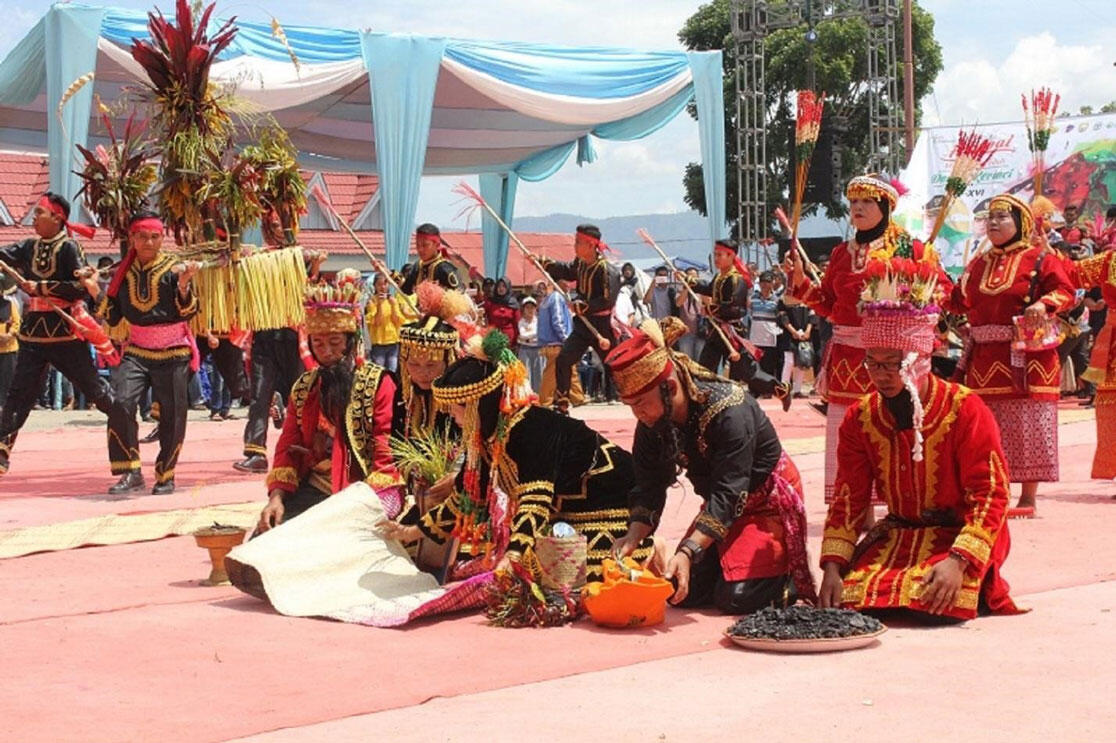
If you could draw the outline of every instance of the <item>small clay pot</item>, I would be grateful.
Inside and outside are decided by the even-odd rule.
[[[237,527],[215,526],[200,529],[193,534],[198,545],[208,550],[212,565],[212,569],[208,578],[202,581],[202,585],[212,586],[231,585],[225,566],[225,558],[232,548],[242,543],[247,530]]]

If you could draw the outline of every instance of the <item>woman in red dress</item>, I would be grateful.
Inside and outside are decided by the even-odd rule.
[[[951,312],[968,315],[971,335],[957,373],[961,382],[981,396],[999,423],[1011,481],[1022,483],[1021,495],[1013,516],[1033,516],[1039,481],[1058,481],[1057,405],[1061,372],[1056,346],[1042,350],[1013,349],[1017,317],[1025,317],[1027,323],[1038,325],[1072,306],[1075,290],[1062,261],[1045,246],[1033,243],[1034,220],[1030,206],[1016,197],[1005,193],[992,199],[989,206],[987,233],[993,247],[970,262],[953,291],[950,304]]]
[[[508,282],[505,278],[501,278],[496,281],[491,298],[483,300],[483,308],[488,324],[504,333],[510,341],[510,347],[513,351],[517,350],[518,332],[518,323],[520,316],[520,310],[517,302],[513,296]]]
[[[863,364],[865,354],[861,338],[861,317],[857,308],[866,278],[864,272],[870,258],[887,260],[894,257],[924,260],[924,247],[890,219],[900,195],[896,186],[875,174],[856,177],[849,182],[846,193],[850,206],[850,220],[856,231],[854,239],[837,245],[832,251],[827,269],[819,284],[811,282],[805,273],[798,251],[789,252],[792,294],[833,325],[833,336],[824,353],[824,372],[817,386],[827,402],[825,501],[831,503],[837,468],[837,446],[838,430],[849,406],[875,388]],[[932,251],[925,251],[925,258],[937,260]]]

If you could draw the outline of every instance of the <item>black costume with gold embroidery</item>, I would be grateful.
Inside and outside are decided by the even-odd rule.
[[[150,264],[142,265],[138,259],[130,264],[115,298],[104,294],[97,312],[113,326],[125,320],[129,325],[129,342],[125,345],[122,362],[114,375],[117,398],[125,413],[125,420],[118,426],[110,425],[110,439],[123,448],[124,456],[111,462],[114,475],[140,471],[138,427],[135,415],[140,398],[148,384],[160,409],[159,441],[160,447],[155,466],[156,484],[162,484],[172,480],[185,435],[188,406],[187,387],[194,349],[189,343],[194,338],[186,326],[175,340],[155,344],[138,342],[140,330],[150,330],[157,326],[182,325],[198,311],[198,299],[191,285],[184,296],[179,291],[179,279],[173,269],[178,260],[169,255],[160,253]]]
[[[452,262],[439,253],[429,261],[418,260],[413,263],[405,265],[400,273],[400,287],[405,294],[412,294],[418,284],[424,281],[432,281],[447,289],[459,289],[460,284],[456,269]]]
[[[637,425],[633,447],[635,471],[635,486],[628,497],[633,520],[657,526],[666,499],[667,489],[675,482],[678,465],[683,467],[697,494],[706,501],[705,514],[698,520],[697,529],[718,541],[723,537],[736,517],[735,509],[740,496],[763,484],[779,462],[782,447],[773,426],[756,401],[737,384],[694,379],[695,386],[710,395],[705,403],[690,402],[689,416],[683,429],[678,460],[672,459],[667,445],[657,433],[643,424]]]
[[[537,406],[522,408],[510,421],[504,452],[497,466],[500,487],[516,505],[512,518],[509,550],[520,552],[529,565],[536,536],[545,534],[548,526],[563,520],[588,539],[588,575],[591,580],[600,580],[602,560],[609,556],[613,542],[626,533],[629,516],[627,493],[633,478],[632,458],[629,453],[605,439],[582,422]],[[461,512],[456,494],[423,517],[419,525],[425,535],[440,543],[448,539]],[[484,454],[481,470],[481,489],[485,490],[492,465],[490,443]],[[648,538],[635,553],[636,560],[650,557],[653,543]],[[458,481],[459,490],[463,484],[463,474]]]
[[[719,322],[726,335],[736,334],[741,338],[747,338],[748,330],[746,325],[750,284],[747,278],[734,269],[725,273],[719,273],[710,281],[698,281],[692,284],[694,291],[699,294],[711,297],[711,312],[715,321]],[[731,379],[746,383],[753,394],[759,396],[772,394],[778,381],[771,375],[761,370],[755,357],[745,348],[739,348],[740,359],[734,363],[728,359],[729,353],[724,343],[714,331],[704,344],[699,363],[717,374],[723,362],[728,362],[728,375]]]
[[[686,424],[679,427],[678,452],[655,431],[638,423],[633,448],[635,484],[628,497],[632,520],[657,527],[666,500],[667,490],[675,481],[681,466],[704,504],[693,528],[714,539],[718,546],[691,567],[690,591],[682,606],[701,606],[712,604],[729,613],[747,613],[785,598],[793,603],[791,575],[775,570],[759,570],[759,577],[725,577],[722,555],[731,542],[750,539],[749,528],[761,544],[752,559],[761,564],[776,561],[783,551],[782,541],[790,537],[778,525],[778,511],[760,491],[779,465],[783,450],[774,428],[754,398],[737,384],[693,379],[697,389],[709,395],[704,403],[691,400]],[[742,519],[754,519],[742,532],[738,521]],[[761,535],[771,529],[770,536]]]
[[[550,276],[556,280],[576,281],[577,293],[575,300],[584,303],[582,315],[603,338],[614,344],[616,340],[612,328],[611,319],[613,310],[620,288],[620,272],[602,256],[592,263],[586,263],[579,258],[569,262],[544,261],[544,266]],[[555,362],[556,384],[556,402],[564,403],[568,402],[573,367],[579,362],[587,349],[592,346],[603,359],[607,352],[601,349],[598,340],[581,319],[575,318],[570,335],[566,339]]]
[[[123,422],[123,411],[114,401],[110,385],[97,374],[89,344],[75,336],[67,322],[47,305],[49,301],[63,309],[88,297],[83,285],[75,278],[75,271],[86,266],[82,248],[63,231],[51,239],[34,238],[0,249],[0,258],[22,276],[35,284],[35,292],[18,334],[20,344],[12,383],[0,415],[0,474],[6,471],[7,461],[19,431],[38,397],[49,365],[58,370],[98,409],[109,416],[110,428]],[[109,436],[109,459],[115,461],[123,456],[123,450]]]

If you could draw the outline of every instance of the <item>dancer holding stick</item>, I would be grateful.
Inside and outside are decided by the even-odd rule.
[[[705,343],[698,363],[717,374],[723,362],[727,361],[729,378],[747,384],[754,397],[773,396],[781,400],[784,410],[790,409],[791,397],[788,387],[760,368],[758,362],[763,352],[745,338],[744,320],[747,316],[751,283],[747,267],[739,260],[736,243],[728,239],[717,241],[714,246],[714,261],[719,273],[710,281],[691,284],[686,277],[675,269],[674,274],[699,303],[698,294],[712,297],[712,305],[706,315],[723,343]],[[645,230],[640,229],[637,234],[653,247],[673,270],[673,265]]]
[[[679,280],[686,292],[692,297],[699,307],[704,307],[703,301],[686,280],[684,274],[677,269],[674,264],[645,229],[639,228],[636,233],[658,253],[675,278]],[[740,360],[740,354],[736,347],[730,340],[718,323],[712,322],[713,328],[729,354],[729,360],[734,363]],[[702,313],[708,316],[708,312],[703,309]]]
[[[58,314],[59,305],[72,308],[84,302],[88,294],[82,283],[74,279],[74,273],[86,264],[80,244],[68,236],[71,230],[82,232],[82,226],[69,224],[70,204],[64,197],[47,191],[34,207],[32,221],[35,236],[0,249],[0,258],[20,287],[31,298],[19,334],[19,347],[12,384],[0,415],[0,476],[8,471],[10,454],[18,433],[39,395],[42,376],[48,364],[60,371],[98,409],[109,416],[110,425],[122,423],[125,417],[122,407],[118,405],[107,382],[98,375],[85,340],[75,333],[69,322]],[[110,437],[108,457],[111,465],[126,456],[122,448]]]
[[[602,360],[615,342],[611,321],[613,309],[620,286],[620,273],[601,253],[610,249],[601,239],[600,229],[592,225],[579,225],[575,231],[575,261],[559,262],[534,255],[483,198],[479,193],[463,182],[454,190],[474,203],[469,208],[483,208],[509,236],[511,242],[533,263],[543,276],[567,302],[580,322],[574,324],[573,331],[566,340],[556,360],[556,393],[554,406],[559,412],[568,413],[572,370],[589,347],[595,348]],[[574,301],[557,281],[576,281],[579,298]]]

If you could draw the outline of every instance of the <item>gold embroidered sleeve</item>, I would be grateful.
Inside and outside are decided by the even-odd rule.
[[[196,292],[192,283],[188,286],[185,298],[180,291],[176,290],[174,295],[175,299],[175,306],[182,318],[185,319],[190,317],[197,313],[199,305],[198,297]]]
[[[1110,262],[1116,267],[1116,261],[1112,260],[1112,253],[1108,252],[1077,262],[1077,269],[1083,287],[1087,289],[1103,285],[1110,276],[1108,268]],[[1112,276],[1116,280],[1116,275]]]
[[[729,525],[714,517],[703,509],[695,521],[695,529],[712,538],[717,541],[723,540],[728,531]]]
[[[515,493],[519,500],[511,524],[510,548],[523,551],[533,547],[536,537],[544,531],[550,521],[554,507],[553,492],[553,483],[548,481],[538,481],[521,484]]]
[[[439,544],[443,544],[450,539],[458,518],[461,514],[460,505],[460,494],[456,492],[442,503],[429,510],[419,521],[418,525],[424,536]]]
[[[294,467],[273,467],[268,474],[266,480],[266,486],[269,492],[276,489],[282,490],[286,492],[294,492],[298,484],[298,474]]]

